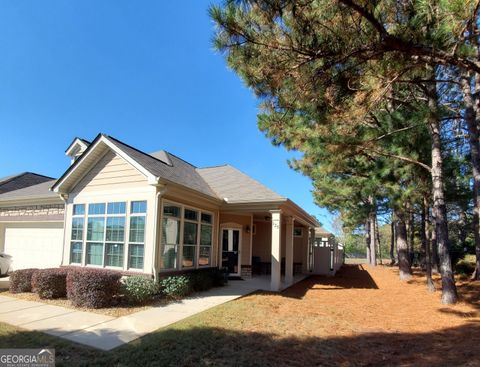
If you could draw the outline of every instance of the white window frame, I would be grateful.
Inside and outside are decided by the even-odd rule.
[[[115,270],[131,271],[144,271],[145,265],[145,241],[147,233],[147,224],[148,200],[145,198],[140,198],[133,200],[116,200],[104,201],[100,200],[72,203],[72,215],[70,219],[70,225],[73,225],[73,218],[83,218],[84,222],[82,241],[82,263],[71,263],[72,242],[81,242],[79,241],[72,241],[71,230],[70,227],[69,250],[69,255],[68,263],[72,266],[79,266],[95,268],[103,268]],[[125,223],[123,240],[123,262],[122,266],[114,266],[106,265],[106,256],[107,244],[122,243],[119,241],[106,241],[106,236],[107,220],[111,217],[121,217],[125,218]],[[101,242],[99,241],[87,241],[88,225],[88,218],[104,218],[104,223],[102,244],[103,242],[102,261],[102,265],[86,264],[87,250],[87,243]],[[130,242],[130,218],[136,216],[142,216],[145,218],[144,234],[144,242]],[[131,268],[129,259],[130,251],[130,244],[139,245],[143,245],[144,268],[137,268]],[[118,203],[119,202],[125,203],[125,213],[115,214],[108,214],[108,203]],[[105,204],[105,214],[95,214],[89,215],[88,210],[89,206],[96,204]],[[131,206],[133,202],[145,202],[147,210],[143,213],[131,213]],[[73,215],[73,209],[74,205],[84,205],[84,215]]]
[[[176,206],[180,208],[180,217],[177,219],[180,223],[180,235],[177,254],[177,264],[176,268],[163,269],[159,269],[159,272],[168,272],[186,270],[206,268],[212,267],[215,232],[214,233],[215,225],[215,216],[214,212],[182,203],[167,199],[162,199],[161,212],[160,231],[163,232],[164,208],[166,206]],[[184,225],[185,221],[197,224],[197,242],[195,246],[196,251],[195,254],[195,265],[192,267],[183,267],[182,260],[183,256],[184,236]],[[209,225],[212,227],[211,246],[209,265],[199,266],[200,245],[201,227],[201,217],[202,213],[211,215],[212,221]],[[184,218],[185,209],[186,209],[198,212],[198,217],[197,221],[188,220]],[[160,241],[159,246],[162,246],[161,240],[162,242],[163,233],[160,233]]]

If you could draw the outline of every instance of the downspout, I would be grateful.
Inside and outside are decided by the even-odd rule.
[[[65,241],[66,239],[66,232],[67,208],[67,204],[68,194],[60,194],[60,197],[64,203],[64,214],[63,227],[64,225],[63,232],[62,251],[62,258],[60,266],[63,266],[64,264]]]

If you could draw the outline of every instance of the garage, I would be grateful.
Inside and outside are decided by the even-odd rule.
[[[39,222],[35,223],[11,223],[0,225],[3,232],[4,251],[13,257],[12,267],[14,270],[28,268],[37,268],[58,267],[61,263],[62,256],[63,228],[63,223],[55,222]]]

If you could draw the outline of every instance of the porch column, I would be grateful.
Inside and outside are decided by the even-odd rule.
[[[280,240],[281,228],[281,210],[270,210],[271,216],[272,227],[271,246],[271,291],[280,291],[281,287],[281,244]]]
[[[293,255],[294,233],[294,217],[286,217],[286,242],[285,265],[285,283],[287,286],[293,284]]]
[[[309,245],[308,250],[307,259],[309,259],[308,265],[307,267],[308,271],[312,272],[314,269],[314,249],[313,251],[315,240],[315,229],[314,227],[310,227]]]

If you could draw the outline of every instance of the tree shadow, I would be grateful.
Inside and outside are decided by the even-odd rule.
[[[298,337],[277,335],[266,332],[252,332],[211,327],[191,327],[179,326],[159,330],[109,352],[103,352],[36,332],[20,331],[14,333],[0,332],[0,343],[1,347],[18,347],[29,348],[48,347],[56,349],[57,366],[235,366],[414,366],[480,366],[478,355],[478,340],[480,340],[480,324],[469,323],[458,327],[445,329],[427,333],[410,333],[388,332],[364,333],[346,336]]]
[[[333,276],[326,276],[314,275],[288,288],[280,294],[283,296],[297,298],[303,298],[308,291],[323,290],[360,289],[378,289],[378,287],[374,280],[361,264],[357,264],[353,265],[343,265],[341,269]]]

